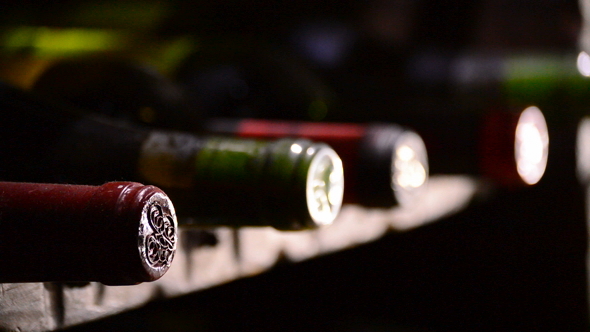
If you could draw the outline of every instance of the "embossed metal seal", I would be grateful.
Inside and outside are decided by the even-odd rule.
[[[170,266],[176,250],[177,242],[177,224],[175,210],[168,197],[161,193],[156,193],[149,197],[143,208],[139,227],[138,246],[141,259],[144,266],[150,274],[155,276],[156,278],[164,274]]]

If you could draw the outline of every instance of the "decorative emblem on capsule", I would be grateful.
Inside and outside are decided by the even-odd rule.
[[[140,225],[140,233],[144,236],[139,238],[144,244],[140,246],[145,262],[152,268],[158,270],[165,270],[170,266],[176,250],[177,238],[175,215],[172,207],[162,203],[162,199],[159,199],[158,195],[154,195],[150,200],[150,204],[144,210],[143,221]]]

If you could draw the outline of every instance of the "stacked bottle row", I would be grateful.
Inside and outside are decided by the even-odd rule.
[[[518,112],[502,110],[491,115],[479,116],[471,125],[467,145],[448,146],[425,145],[421,135],[407,126],[389,123],[331,123],[227,117],[212,117],[201,97],[196,104],[190,86],[174,82],[151,68],[124,60],[94,59],[59,61],[43,72],[29,92],[2,82],[0,86],[0,103],[4,120],[0,125],[4,137],[0,142],[0,173],[6,189],[2,189],[3,235],[14,251],[7,263],[14,269],[4,275],[1,282],[58,281],[99,281],[109,284],[130,284],[159,279],[170,266],[176,246],[177,227],[270,226],[280,230],[299,230],[326,226],[335,221],[343,203],[385,207],[402,206],[410,209],[424,194],[428,183],[430,164],[427,156],[433,147],[436,155],[461,148],[463,156],[449,172],[489,177],[497,184],[511,187],[535,184],[543,177],[548,151],[547,127],[540,109],[532,106]],[[103,259],[124,242],[126,252],[114,263]],[[62,244],[74,236],[81,241]],[[40,244],[29,250],[22,250],[31,243]],[[84,248],[71,256],[73,246]],[[13,234],[30,234],[31,238],[17,237]],[[60,257],[60,263],[50,257]]]

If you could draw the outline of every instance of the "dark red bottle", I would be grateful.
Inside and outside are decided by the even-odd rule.
[[[13,182],[0,182],[0,241],[2,245],[0,283],[27,282],[72,281],[81,282],[96,281],[111,285],[129,285],[156,280],[163,276],[169,268],[175,253],[177,242],[177,223],[174,207],[165,193],[156,187],[132,182],[110,182],[99,186],[29,183]]]

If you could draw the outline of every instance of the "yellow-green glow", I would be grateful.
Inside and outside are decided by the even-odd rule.
[[[6,31],[2,43],[2,47],[9,51],[16,51],[24,49],[37,55],[44,56],[50,56],[69,55],[79,53],[117,49],[122,47],[128,39],[128,35],[118,30],[77,28],[63,29],[40,27],[34,27],[25,26]]]

